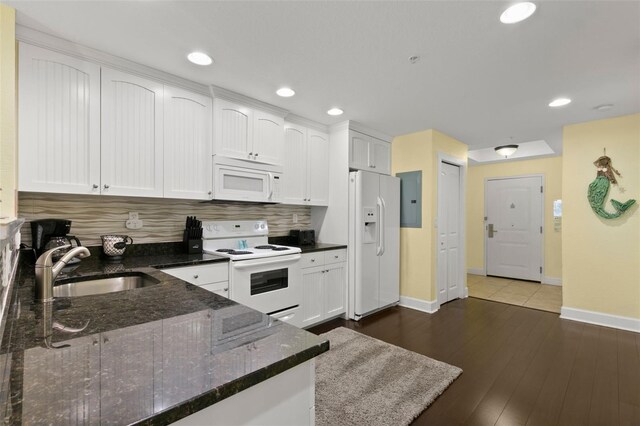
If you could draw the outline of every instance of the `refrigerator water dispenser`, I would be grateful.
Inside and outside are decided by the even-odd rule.
[[[363,207],[363,220],[364,226],[363,243],[376,243],[377,233],[377,211],[375,207]]]

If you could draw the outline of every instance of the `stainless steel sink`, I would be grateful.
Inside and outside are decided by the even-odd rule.
[[[57,284],[53,288],[53,297],[75,297],[110,293],[157,285],[159,281],[147,275],[140,274],[138,275],[125,275],[113,276],[106,278],[84,280]]]

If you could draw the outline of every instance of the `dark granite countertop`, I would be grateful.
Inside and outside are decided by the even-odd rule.
[[[142,275],[157,283],[147,287],[101,295],[57,299],[51,304],[33,303],[34,279],[32,263],[24,261],[18,272],[0,350],[0,407],[5,424],[67,424],[88,423],[123,424],[166,424],[189,415],[310,359],[327,350],[330,343],[314,335],[161,272],[158,268],[227,261],[219,256],[175,254],[146,256],[129,256],[121,263],[108,262],[96,255],[83,259],[67,276]]]
[[[346,249],[347,245],[342,244],[338,244],[318,243],[311,245],[299,245],[294,242],[290,237],[283,236],[283,237],[269,237],[269,243],[274,244],[279,244],[302,248],[301,249],[303,254],[307,253],[339,249]]]

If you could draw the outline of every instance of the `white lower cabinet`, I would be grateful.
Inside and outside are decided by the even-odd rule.
[[[303,254],[301,263],[302,271],[303,300],[302,309],[302,326],[307,327],[342,314],[346,311],[346,249],[328,251]]]
[[[207,264],[185,267],[180,267],[167,269],[163,269],[162,272],[196,285],[204,289],[225,297],[229,298],[229,267],[226,261],[221,263]]]

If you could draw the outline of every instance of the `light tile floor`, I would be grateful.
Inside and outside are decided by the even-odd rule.
[[[473,297],[542,310],[559,313],[562,303],[562,288],[559,286],[555,286],[495,277],[487,277],[479,275],[467,274],[467,284],[469,291],[469,296]]]

